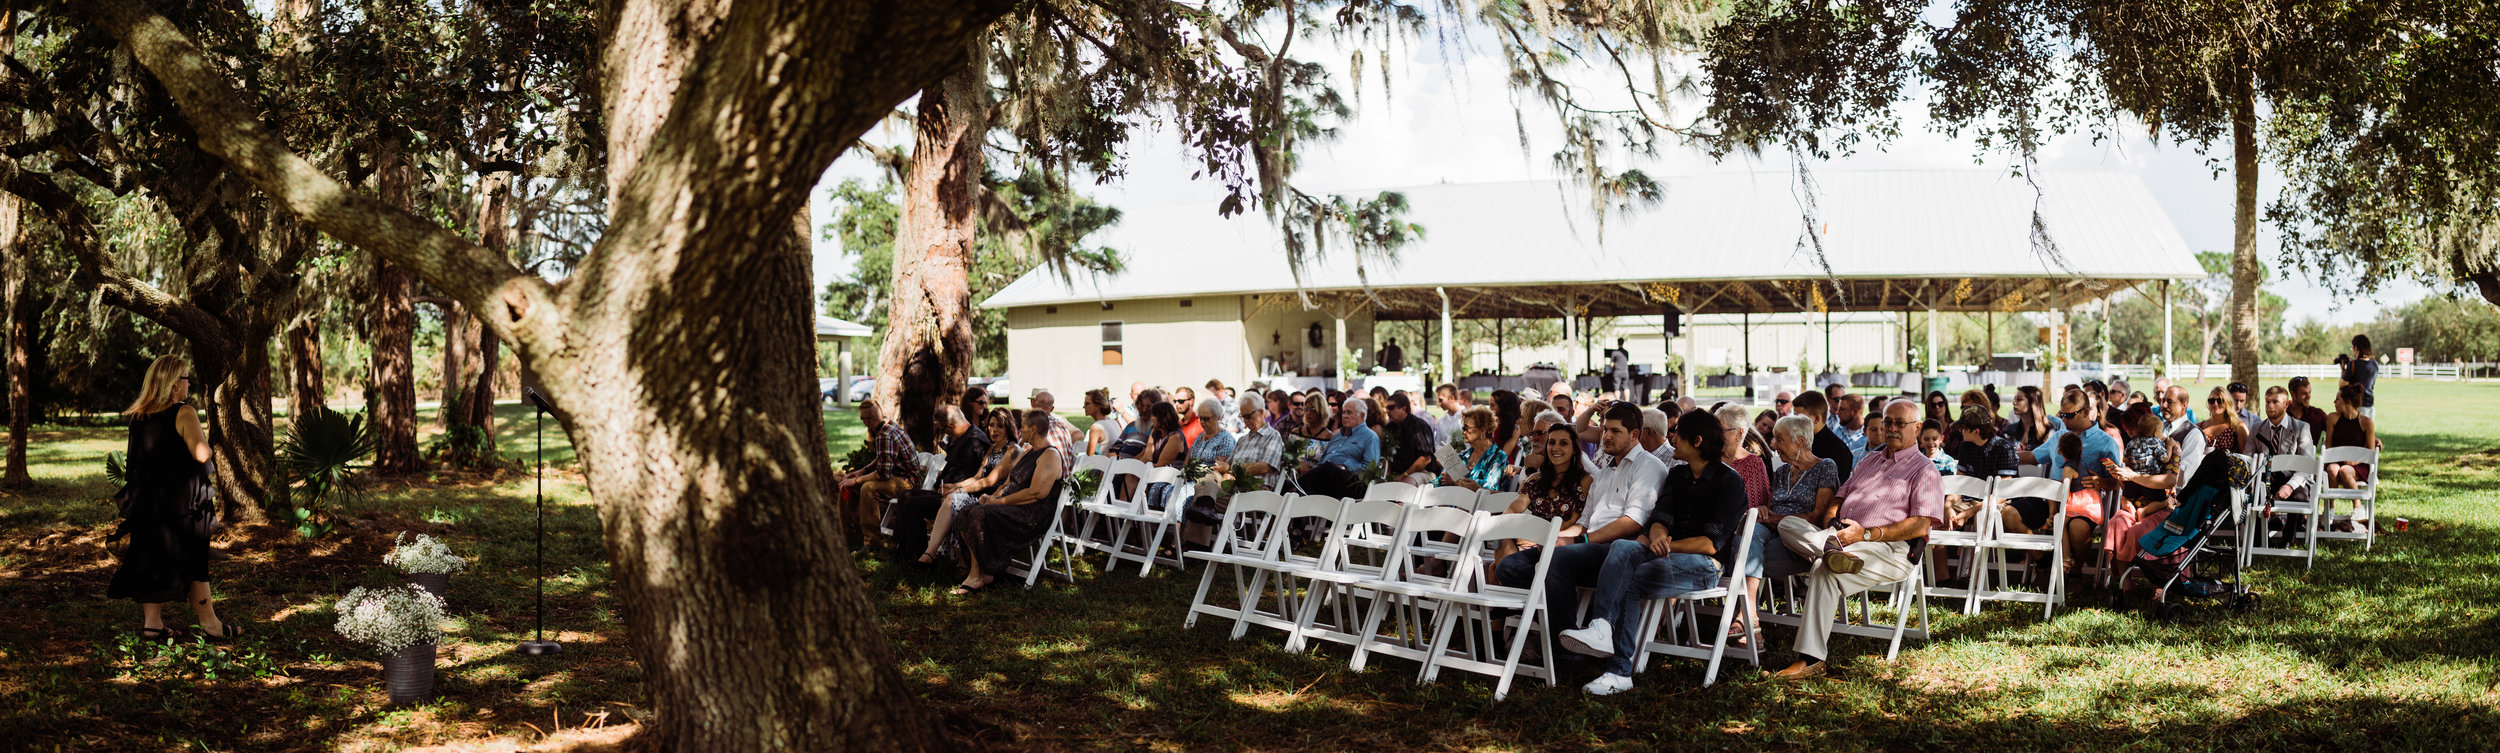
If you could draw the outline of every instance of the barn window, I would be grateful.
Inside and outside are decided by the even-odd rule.
[[[1179,307],[1184,308],[1188,308],[1192,307],[1194,302],[1193,299],[1180,299],[1179,303]]]
[[[1057,306],[1047,306],[1045,312],[1047,314],[1057,314]]]
[[[1123,321],[1107,321],[1100,324],[1101,332],[1100,336],[1102,349],[1101,364],[1107,366],[1118,366],[1123,364]]]

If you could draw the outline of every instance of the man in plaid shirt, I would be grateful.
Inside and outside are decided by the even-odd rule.
[[[840,479],[839,498],[857,500],[854,514],[849,517],[849,525],[857,528],[857,537],[872,549],[883,548],[884,542],[880,527],[886,503],[914,487],[920,474],[919,459],[909,439],[898,423],[883,420],[877,403],[870,401],[859,404],[859,414],[874,445],[874,458],[868,466],[848,473]]]

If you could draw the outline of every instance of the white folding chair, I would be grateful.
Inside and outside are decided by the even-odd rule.
[[[1186,552],[1183,558],[1203,561],[1202,578],[1184,621],[1184,629],[1192,627],[1201,613],[1236,621],[1235,639],[1242,635],[1241,624],[1251,601],[1252,569],[1269,560],[1273,552],[1274,540],[1284,529],[1278,518],[1287,501],[1275,492],[1254,491],[1237,494],[1228,504],[1211,550]],[[1206,602],[1219,569],[1230,569],[1237,589],[1230,602],[1237,606],[1230,608]]]
[[[2064,558],[2065,500],[2069,486],[2063,479],[2019,478],[1998,479],[1981,513],[1980,540],[1976,548],[1981,560],[1971,582],[1972,604],[1991,600],[2044,604],[2044,619],[2053,618],[2055,604],[2065,601]],[[1989,582],[2010,567],[2005,555],[2008,551],[2045,552],[2049,557],[2049,583],[2041,593],[2011,591],[1990,587]],[[2009,501],[2018,498],[2040,498],[2053,500],[2049,533],[2017,534],[2005,532],[2002,509]]]
[[[2017,477],[2034,478],[2047,478],[2046,465],[2038,464],[2020,464],[2018,468]]]
[[[1300,652],[1314,639],[1353,645],[1360,639],[1354,621],[1363,615],[1358,600],[1363,594],[1354,585],[1379,578],[1385,566],[1389,535],[1377,534],[1374,529],[1384,525],[1394,530],[1412,507],[1390,500],[1365,500],[1345,504],[1330,527],[1330,536],[1316,564],[1294,573],[1308,581],[1308,589],[1299,599],[1294,631],[1285,649]],[[1321,611],[1328,610],[1333,621],[1323,624],[1317,620]]]
[[[1443,596],[1452,590],[1453,574],[1476,562],[1476,557],[1459,557],[1457,548],[1446,545],[1430,548],[1418,545],[1419,540],[1438,544],[1439,534],[1451,534],[1462,539],[1473,531],[1476,512],[1469,508],[1413,506],[1402,518],[1380,577],[1352,582],[1352,588],[1372,593],[1363,628],[1358,632],[1349,668],[1359,672],[1365,668],[1372,653],[1382,653],[1423,662],[1431,655],[1430,647],[1442,645],[1445,639],[1429,632],[1441,622],[1438,618]],[[1388,640],[1383,640],[1380,630],[1385,620],[1394,613],[1397,618]],[[1490,647],[1475,643],[1471,648],[1484,650]]]
[[[1550,686],[1556,683],[1555,656],[1542,651],[1542,666],[1520,666],[1531,633],[1542,637],[1551,631],[1544,586],[1549,560],[1540,556],[1527,589],[1502,586],[1493,575],[1491,565],[1481,561],[1457,563],[1461,569],[1448,590],[1439,595],[1442,604],[1420,676],[1422,682],[1435,682],[1444,667],[1496,677],[1494,698],[1501,701],[1515,677],[1525,675],[1545,680]],[[1472,530],[1465,539],[1472,544],[1516,539],[1549,542],[1555,539],[1563,522],[1526,514],[1479,514],[1472,519]],[[1463,633],[1475,637],[1478,646],[1500,646],[1499,656],[1456,655],[1448,650],[1449,637]],[[1516,625],[1507,644],[1497,644],[1498,627],[1494,614],[1499,611],[1515,611]]]
[[[1070,584],[1074,584],[1073,570],[1078,551],[1073,538],[1067,535],[1066,525],[1074,508],[1068,479],[1063,476],[1058,483],[1059,488],[1048,528],[1037,541],[1034,549],[1026,559],[1009,561],[1007,571],[1012,575],[1022,575],[1029,590],[1043,572],[1051,571]],[[1048,558],[1055,549],[1060,556],[1061,568],[1055,571],[1050,570]]]
[[[1978,546],[1984,534],[1977,530],[1969,531],[1936,529],[1929,532],[1929,554],[1922,565],[1931,571],[1948,567],[1944,557],[1939,554],[1937,547],[1955,547],[1961,555],[1960,572],[1969,573],[1977,570]],[[1941,487],[1949,510],[1953,497],[1965,497],[1980,500],[1980,507],[1985,508],[1990,500],[1991,479],[1958,475],[1941,478]],[[1975,580],[1960,588],[1937,586],[1930,591],[1934,596],[1963,599],[1965,614],[1975,613],[1977,604],[1971,597],[1976,587]],[[1986,509],[1974,510],[1973,529],[1983,529],[1989,519]]]
[[[1166,538],[1177,540],[1177,524],[1187,496],[1179,489],[1181,468],[1159,467],[1151,469],[1136,487],[1127,502],[1107,512],[1107,516],[1115,521],[1113,539],[1105,549],[1110,558],[1106,565],[1105,572],[1116,570],[1117,562],[1123,560],[1139,562],[1139,576],[1147,576],[1158,561],[1177,566],[1180,560],[1159,556],[1159,548]],[[1149,490],[1156,483],[1171,483],[1175,490],[1170,493],[1162,510],[1151,509],[1148,503]],[[1130,530],[1141,533],[1140,547],[1132,550],[1126,546]]]
[[[1307,573],[1322,570],[1326,546],[1323,542],[1321,556],[1306,556],[1296,552],[1292,535],[1292,522],[1301,519],[1315,519],[1323,522],[1323,530],[1334,530],[1345,506],[1341,499],[1317,495],[1301,495],[1286,499],[1267,548],[1256,561],[1242,560],[1236,564],[1252,573],[1231,638],[1241,638],[1252,624],[1278,629],[1287,636],[1287,650],[1298,651],[1301,644],[1296,631],[1302,587],[1299,581],[1307,578]],[[1276,606],[1271,610],[1264,607],[1272,580]]]
[[[2271,473],[2287,472],[2301,475],[2309,492],[2308,499],[2279,499],[2263,492],[2263,473],[2256,481],[2259,492],[2248,497],[2242,525],[2243,563],[2257,555],[2276,556],[2295,556],[2303,558],[2305,567],[2313,567],[2324,508],[2319,502],[2323,477],[2321,457],[2312,455],[2273,455],[2268,458],[2266,469]],[[2294,532],[2302,542],[2299,548],[2270,546],[2275,515],[2300,515],[2305,519],[2302,530]]]
[[[1904,637],[1926,640],[1930,637],[1927,597],[1930,592],[1927,568],[1919,566],[1913,568],[1913,577],[1894,584],[1888,589],[1879,587],[1854,594],[1860,623],[1852,623],[1849,618],[1849,604],[1844,602],[1832,628],[1834,634],[1891,639],[1887,660],[1895,659]],[[1810,575],[1800,574],[1781,579],[1778,585],[1784,593],[1785,611],[1763,611],[1758,614],[1762,622],[1798,627],[1808,617],[1798,612],[1804,604],[1803,592]],[[1873,596],[1878,593],[1887,593],[1888,604],[1896,611],[1895,625],[1887,629],[1874,621],[1872,610]],[[1907,626],[1913,612],[1917,615],[1918,627],[1913,629]],[[1830,619],[1829,615],[1819,615],[1815,618]]]
[[[1421,490],[1414,500],[1415,504],[1422,507],[1449,507],[1474,512],[1480,496],[1478,491],[1455,486],[1436,486]]]
[[[2366,477],[2358,479],[2359,487],[2354,489],[2322,488],[2315,491],[2320,513],[2312,518],[2331,515],[2336,501],[2351,501],[2354,507],[2351,518],[2355,531],[2339,532],[2327,527],[2312,534],[2318,539],[2357,539],[2365,542],[2365,551],[2374,547],[2376,522],[2375,507],[2378,486],[2376,482],[2380,471],[2378,449],[2348,446],[2327,448],[2319,456],[2320,466],[2337,463],[2363,463],[2369,468]]]
[[[1699,659],[1706,663],[1702,687],[1713,685],[1726,651],[1727,638],[1732,622],[1749,625],[1745,631],[1749,661],[1760,668],[1760,634],[1753,620],[1737,620],[1736,616],[1753,610],[1751,594],[1744,584],[1743,566],[1747,561],[1760,508],[1749,509],[1736,535],[1735,567],[1724,568],[1719,586],[1669,599],[1650,599],[1645,602],[1641,624],[1636,633],[1643,642],[1636,658],[1635,672],[1646,671],[1652,655],[1665,655]],[[1699,606],[1714,599],[1719,601],[1716,629],[1703,634]],[[1679,625],[1686,628],[1683,642],[1657,640],[1662,629],[1672,638]]]
[[[922,469],[922,476],[916,488],[925,491],[934,490],[944,464],[944,456],[937,453],[918,453],[917,457]]]
[[[1122,530],[1129,524],[1121,515],[1134,507],[1130,497],[1142,494],[1145,478],[1154,468],[1144,461],[1128,458],[1110,460],[1092,498],[1078,503],[1078,510],[1084,520],[1077,544],[1087,549],[1109,553],[1111,541],[1123,538]],[[1121,495],[1118,490],[1123,477],[1133,481],[1137,495]],[[1104,529],[1098,538],[1097,527]]]
[[[1481,493],[1476,510],[1497,515],[1508,513],[1509,506],[1521,496],[1519,492],[1502,492],[1486,491]]]
[[[1417,486],[1404,482],[1387,481],[1370,484],[1361,500],[1389,500],[1404,503],[1416,502],[1421,492]]]

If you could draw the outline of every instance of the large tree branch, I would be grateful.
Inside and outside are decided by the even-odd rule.
[[[475,305],[502,338],[527,345],[553,346],[561,314],[551,305],[552,287],[543,280],[523,273],[499,254],[470,242],[443,227],[349,189],[292,151],[265,126],[205,52],[165,17],[136,0],[74,0],[69,4],[119,39],[164,88],[198,134],[201,148],[222,160],[307,223],[336,238],[406,266],[425,279]]]
[[[15,159],[0,158],[0,190],[19,197],[42,211],[62,235],[64,247],[76,258],[76,277],[101,293],[104,301],[163,326],[196,343],[227,351],[230,333],[221,321],[197,305],[169,294],[121,269],[113,260],[87,208],[46,174],[23,169]]]

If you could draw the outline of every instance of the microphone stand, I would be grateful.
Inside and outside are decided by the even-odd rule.
[[[537,512],[534,575],[536,586],[536,614],[535,621],[536,639],[520,642],[519,653],[532,656],[551,656],[562,653],[562,645],[555,641],[546,640],[544,634],[544,581],[543,564],[544,534],[544,504],[543,481],[544,464],[543,441],[543,420],[547,404],[534,388],[525,388],[525,396],[535,410],[534,420],[536,505]]]

